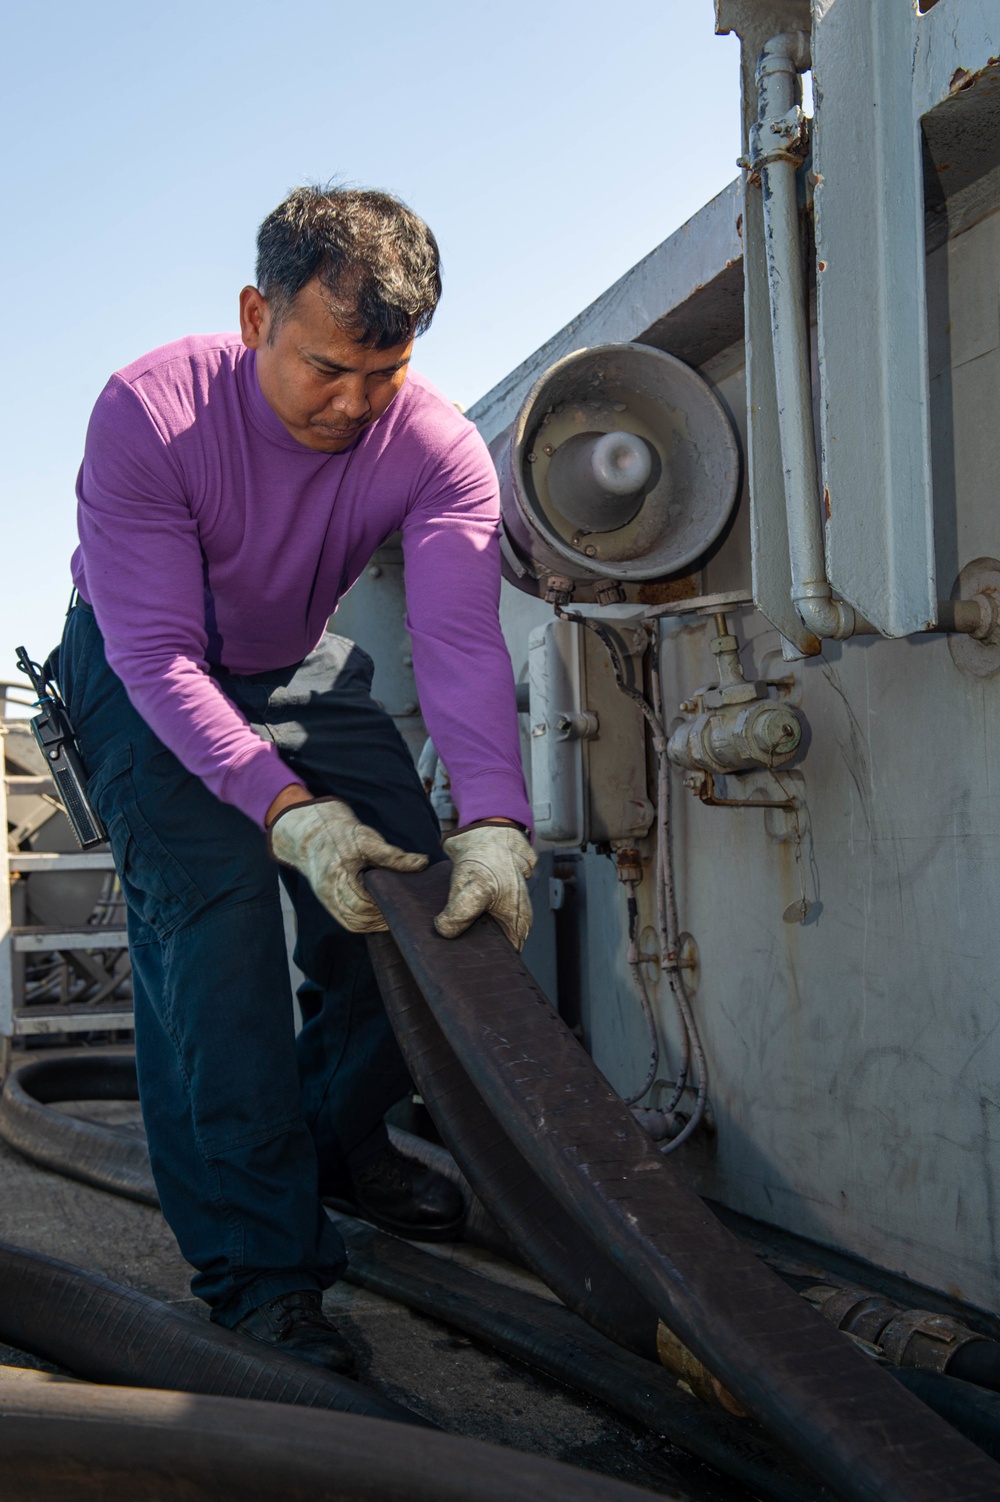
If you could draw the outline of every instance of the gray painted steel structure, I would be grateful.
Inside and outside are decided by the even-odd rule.
[[[681,927],[694,933],[700,957],[693,998],[711,1068],[714,1132],[680,1152],[703,1191],[735,1208],[992,1309],[1000,1307],[1000,1035],[997,997],[1000,680],[960,672],[944,636],[858,637],[791,664],[781,661],[781,633],[809,646],[791,608],[759,203],[734,183],[471,409],[487,441],[509,425],[527,389],[552,362],[577,347],[620,340],[645,341],[691,362],[709,380],[732,414],[751,467],[753,506],[744,490],[732,530],[699,576],[704,593],[753,588],[759,606],[733,614],[748,679],[793,675],[791,698],[808,725],[806,752],[779,781],[802,800],[796,813],[705,806],[675,785],[675,847]],[[827,540],[833,585],[891,636],[930,620],[937,593],[947,595],[958,569],[976,557],[1000,555],[1000,516],[993,493],[1000,466],[1000,142],[995,113],[1000,14],[987,0],[941,0],[924,16],[907,0],[815,0],[813,37],[827,136],[820,234],[823,474],[833,497]],[[628,968],[623,896],[610,861],[591,852],[583,859],[581,1010],[586,1039],[611,1081],[628,1094],[644,1070],[645,1031]],[[662,674],[666,717],[712,676],[711,621],[691,614],[663,623]],[[750,76],[761,44],[774,32],[809,25],[807,4],[718,0],[718,25],[742,31]],[[504,586],[503,619],[517,674],[524,676],[529,631],[551,618],[551,608]],[[852,118],[877,100],[883,121],[854,164],[867,178],[860,196],[834,190]],[[666,1044],[665,1078],[678,1040],[665,985],[652,958],[646,966]],[[734,796],[774,796],[774,779],[764,771],[729,781]],[[655,952],[651,880],[640,885],[642,950]],[[741,233],[750,244],[744,341]],[[746,435],[746,373],[754,386],[754,433]],[[927,287],[926,370],[919,281]]]

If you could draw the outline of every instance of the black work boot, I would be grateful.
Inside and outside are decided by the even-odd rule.
[[[376,1226],[397,1235],[423,1241],[444,1241],[460,1239],[465,1219],[465,1203],[460,1189],[441,1174],[410,1158],[389,1144],[381,1154],[351,1175],[353,1205],[330,1198],[335,1207],[358,1212]]]
[[[317,1290],[298,1290],[277,1297],[257,1307],[234,1327],[236,1331],[252,1339],[331,1371],[344,1375],[352,1375],[355,1369],[355,1354],[322,1312],[322,1294]]]

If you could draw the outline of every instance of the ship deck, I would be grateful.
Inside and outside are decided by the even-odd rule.
[[[450,1432],[561,1460],[667,1494],[681,1493],[692,1502],[742,1502],[749,1494],[659,1437],[639,1429],[596,1402],[581,1397],[477,1344],[458,1332],[368,1291],[341,1281],[324,1295],[324,1311],[335,1320],[358,1351],[360,1380],[368,1388],[404,1403]],[[26,1161],[0,1139],[0,1236],[10,1243],[72,1263],[173,1306],[207,1317],[207,1307],[189,1293],[189,1269],[158,1210],[74,1181]],[[546,1293],[536,1279],[474,1247],[429,1247],[425,1250],[452,1257],[485,1277]],[[142,1133],[136,1104],[89,1101],[62,1106],[74,1114]],[[30,1354],[0,1343],[0,1381],[13,1379],[24,1368],[56,1374],[60,1369]]]

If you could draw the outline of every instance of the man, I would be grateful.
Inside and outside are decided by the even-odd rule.
[[[72,565],[80,602],[69,612],[58,672],[127,901],[140,1093],[160,1202],[215,1321],[339,1371],[351,1370],[351,1351],[321,1313],[321,1293],[345,1267],[344,1246],[321,1206],[321,1194],[345,1195],[384,1226],[423,1237],[457,1235],[462,1209],[453,1186],[390,1149],[382,1116],[410,1085],[378,993],[363,934],[387,927],[361,880],[366,866],[415,871],[448,855],[454,863],[448,904],[436,924],[450,938],[488,910],[520,948],[531,920],[525,880],[532,866],[511,669],[499,628],[498,501],[494,471],[478,433],[409,363],[415,337],[428,326],[441,290],[436,242],[424,222],[389,194],[297,189],[261,225],[256,285],[240,294],[240,335],[196,336],[162,347],[112,376],[93,411],[78,486],[80,545]],[[414,669],[427,724],[450,773],[462,823],[445,845],[401,737],[370,694],[372,663],[358,647],[325,631],[330,614],[382,541],[402,529]],[[297,913],[297,961],[308,978],[312,1006],[295,1045],[275,860]]]

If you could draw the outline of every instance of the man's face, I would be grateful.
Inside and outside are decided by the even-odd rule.
[[[323,285],[315,278],[300,291],[275,328],[268,302],[255,287],[244,288],[240,299],[241,331],[244,344],[257,352],[257,372],[263,396],[289,433],[308,449],[336,454],[350,448],[364,429],[384,413],[404,382],[414,340],[380,352],[357,343],[332,317]]]

